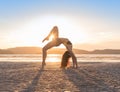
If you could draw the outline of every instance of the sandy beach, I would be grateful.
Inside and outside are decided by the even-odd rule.
[[[58,63],[47,63],[46,67],[42,71],[41,67],[41,63],[37,62],[13,62],[0,62],[0,92],[120,92],[120,63],[104,63],[106,62],[98,63],[93,62],[91,63],[87,62],[85,63],[79,63],[79,65],[78,69],[68,68],[70,69],[60,69],[60,64]]]

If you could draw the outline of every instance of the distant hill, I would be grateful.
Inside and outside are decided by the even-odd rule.
[[[95,50],[88,53],[92,54],[120,54],[120,49],[106,49],[102,50]]]
[[[41,53],[41,48],[39,47],[18,47],[14,48],[10,48],[6,50],[13,52],[11,53],[13,54],[37,54]]]
[[[10,54],[41,54],[42,52],[42,48],[38,47],[18,47],[14,48],[10,48],[5,51],[8,51],[12,53]],[[64,48],[51,48],[53,49],[49,49],[47,52],[51,54],[61,54],[65,52],[67,50]],[[88,51],[76,49],[73,49],[74,53],[79,54],[87,54],[88,52]]]
[[[67,50],[64,48],[53,48],[49,50],[48,49],[48,53],[55,54],[61,54],[65,52]],[[75,49],[73,49],[73,52],[77,54],[88,54],[89,52],[85,50]]]
[[[74,53],[79,54],[89,54],[89,51],[77,49],[73,49]]]
[[[0,49],[0,54],[14,54],[10,51],[5,49],[4,51],[4,49]]]
[[[41,54],[42,52],[42,48],[38,47],[17,47],[13,48],[5,49],[0,49],[0,54]],[[78,49],[73,49],[73,52],[76,54],[120,54],[120,49],[109,49],[99,50],[89,51]],[[53,54],[62,54],[67,50],[64,48],[53,48],[49,50],[48,49],[48,53]]]

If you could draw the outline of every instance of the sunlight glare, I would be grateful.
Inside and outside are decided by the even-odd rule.
[[[25,25],[21,24],[21,28],[17,29],[10,34],[12,34],[10,38],[15,40],[13,41],[16,42],[14,45],[17,44],[18,46],[18,43],[25,46],[41,46],[45,45],[46,40],[43,44],[42,41],[49,33],[53,27],[54,26],[58,26],[59,32],[59,37],[67,38],[71,40],[71,41],[75,43],[78,42],[83,42],[87,40],[86,34],[83,31],[78,25],[76,25],[70,21],[70,18],[68,21],[68,18],[60,16],[42,16],[44,17],[39,17],[29,20],[28,23],[24,24]],[[51,36],[50,39],[51,41],[53,38],[53,36]]]
[[[59,59],[54,57],[55,58],[52,58],[48,57],[47,60],[47,62],[59,62]]]
[[[51,35],[49,39],[51,41],[54,39],[54,35]]]

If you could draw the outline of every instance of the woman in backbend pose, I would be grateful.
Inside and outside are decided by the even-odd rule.
[[[59,38],[58,27],[56,26],[54,26],[50,33],[49,33],[47,37],[45,37],[45,38],[42,42],[46,41],[44,40],[49,40],[50,36],[54,35],[53,36],[53,37],[52,41],[51,41],[44,46],[42,50],[43,50],[43,55],[42,68],[43,66],[43,69],[46,64],[45,62],[47,54],[47,50],[55,46],[60,46],[58,45],[63,44],[69,52],[72,58],[73,63],[73,67],[75,68],[79,67],[77,65],[77,60],[72,50],[72,43],[68,40],[70,39],[64,38]]]

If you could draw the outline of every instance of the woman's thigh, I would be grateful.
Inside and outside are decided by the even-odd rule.
[[[55,46],[56,44],[52,41],[48,43],[42,48],[46,50],[51,48]]]

